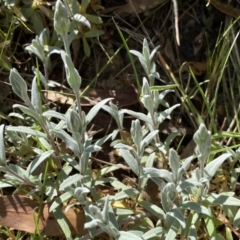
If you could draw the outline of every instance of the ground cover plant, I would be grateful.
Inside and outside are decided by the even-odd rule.
[[[223,2],[210,1],[203,4],[198,1],[153,1],[149,5],[144,1],[130,1],[117,4],[109,1],[57,1],[53,2],[28,2],[16,3],[8,1],[1,3],[2,17],[1,73],[3,86],[8,85],[12,90],[4,90],[1,94],[0,157],[1,187],[0,210],[1,238],[26,239],[216,239],[239,239],[240,210],[239,187],[239,127],[238,118],[239,92],[238,5],[229,5]],[[190,39],[190,32],[198,26],[198,14],[203,14],[202,29],[194,37],[191,51],[187,51],[186,34]],[[166,35],[162,49],[161,33],[173,33]],[[25,36],[32,36],[31,41],[25,42]],[[6,108],[7,100],[15,103]],[[194,12],[200,5],[202,12]],[[160,14],[170,7],[165,16]],[[63,72],[63,81],[58,80]],[[16,33],[23,37],[16,39]],[[25,64],[19,63],[26,58]],[[23,48],[22,55],[17,54]],[[194,13],[194,20],[189,17]],[[148,28],[150,23],[152,32]],[[159,45],[155,43],[157,37]]]

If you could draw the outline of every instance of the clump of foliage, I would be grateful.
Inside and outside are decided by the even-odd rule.
[[[228,151],[217,156],[211,154],[211,134],[202,122],[194,135],[193,139],[196,144],[195,155],[181,161],[176,151],[169,147],[170,142],[176,137],[177,133],[172,133],[164,142],[160,139],[158,129],[160,124],[166,119],[170,119],[172,111],[181,104],[171,106],[163,98],[173,90],[166,90],[159,93],[154,87],[155,79],[159,77],[153,59],[158,47],[151,52],[147,40],[143,41],[142,53],[132,50],[131,53],[137,56],[142,65],[147,77],[143,79],[140,100],[146,111],[146,114],[125,109],[119,109],[112,103],[110,98],[97,103],[87,114],[82,110],[79,92],[82,80],[73,63],[69,47],[74,35],[73,21],[78,20],[82,25],[92,28],[86,18],[75,13],[71,21],[65,4],[59,0],[56,4],[56,10],[54,14],[54,27],[64,44],[64,50],[50,46],[48,54],[43,50],[49,35],[48,29],[43,29],[26,49],[37,55],[44,65],[45,73],[41,73],[38,68],[34,69],[35,76],[32,81],[31,88],[31,96],[29,97],[27,84],[16,69],[11,69],[9,78],[14,92],[26,105],[15,104],[14,108],[19,109],[22,113],[11,113],[10,116],[17,118],[20,126],[0,125],[0,168],[5,174],[0,184],[1,188],[11,186],[20,187],[29,196],[35,199],[51,203],[50,211],[53,212],[67,239],[74,238],[66,221],[62,216],[60,207],[70,199],[67,209],[75,207],[80,205],[85,213],[86,219],[85,227],[89,233],[79,239],[92,239],[103,232],[115,239],[174,239],[178,237],[197,240],[200,230],[204,229],[204,234],[213,239],[224,239],[223,235],[216,231],[215,225],[219,224],[218,217],[215,213],[214,207],[218,205],[227,216],[232,215],[233,226],[238,226],[240,221],[240,211],[236,209],[240,206],[240,200],[234,197],[234,191],[225,193],[211,193],[210,188],[211,180],[217,174],[220,167],[224,161],[234,162],[239,160],[239,151]],[[49,84],[47,70],[50,64],[49,55],[56,52],[61,56],[66,74],[67,81],[76,98],[76,103],[67,110],[65,114],[56,111],[44,103],[44,97],[41,93],[41,85],[47,90]],[[117,149],[137,179],[135,187],[130,188],[116,178],[107,176],[110,172],[120,169],[122,165],[104,166],[100,171],[100,176],[96,176],[91,166],[91,154],[100,150],[102,145],[107,141],[111,141],[111,146]],[[87,134],[87,126],[101,109],[109,113],[117,123],[118,129],[100,139],[94,139]],[[150,180],[156,184],[161,191],[158,205],[143,199],[142,192]],[[18,155],[24,148],[31,152],[31,156],[21,156],[18,164],[7,163],[5,144],[10,145]],[[130,138],[126,138],[123,129],[123,119],[126,114],[131,115],[137,119],[132,121],[130,132]],[[118,191],[115,195],[100,196],[95,187],[100,186],[110,186]],[[153,167],[155,159],[164,158],[168,164],[166,169],[158,169]],[[135,220],[140,220],[141,225],[135,225],[126,232],[121,229],[122,223],[129,223]],[[70,152],[58,147],[57,140],[65,144]],[[189,173],[189,169],[193,160],[198,163],[196,168]],[[164,111],[159,111],[160,106],[165,107]],[[119,203],[119,207],[113,203]]]

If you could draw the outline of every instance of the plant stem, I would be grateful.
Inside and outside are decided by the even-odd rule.
[[[64,45],[65,50],[68,56],[71,58],[71,55],[68,42],[67,35],[63,35],[60,37],[62,37]]]

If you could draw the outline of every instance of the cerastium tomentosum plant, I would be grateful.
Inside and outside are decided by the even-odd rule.
[[[123,142],[118,144],[118,140],[111,144],[116,148],[120,150],[120,152],[124,159],[138,177],[138,193],[135,200],[135,204],[136,204],[141,192],[147,182],[142,180],[142,162],[143,156],[146,150],[149,146],[151,142],[154,147],[158,149],[161,154],[163,158],[168,151],[168,145],[171,141],[176,135],[176,133],[171,134],[168,138],[165,144],[161,142],[158,134],[158,130],[159,126],[166,118],[170,118],[171,113],[179,104],[169,107],[168,103],[164,99],[165,95],[170,91],[167,90],[160,94],[156,91],[151,91],[150,87],[146,79],[144,77],[141,97],[141,101],[148,112],[148,114],[140,113],[125,109],[118,110],[117,106],[111,103],[110,102],[110,106],[103,106],[103,109],[107,111],[115,120],[119,128],[121,138]],[[131,135],[132,141],[135,147],[129,146],[129,143],[127,142],[123,133],[123,118],[124,114],[128,114],[133,116],[137,118],[137,120],[132,122],[131,129],[130,131]],[[160,104],[164,105],[167,109],[161,112],[158,112],[158,108]],[[140,120],[147,124],[147,129],[143,130],[140,124]],[[152,166],[153,162],[153,157],[150,157],[146,164],[151,164],[147,166]]]
[[[101,232],[105,232],[114,239],[165,239],[173,240],[178,234],[183,238],[196,239],[200,221],[205,221],[206,226],[211,233],[209,224],[214,218],[211,208],[215,205],[220,205],[225,211],[227,205],[240,206],[240,201],[234,197],[234,193],[222,194],[214,194],[209,191],[210,182],[223,162],[238,154],[225,153],[210,162],[208,160],[210,154],[211,134],[202,123],[193,138],[196,144],[195,155],[181,161],[175,149],[169,149],[169,144],[177,133],[171,134],[165,142],[161,142],[158,130],[160,125],[165,119],[170,118],[172,112],[178,105],[171,106],[163,99],[170,91],[169,89],[160,93],[151,88],[157,75],[152,57],[157,48],[151,54],[146,40],[144,40],[142,54],[132,51],[141,61],[150,83],[144,78],[140,99],[147,112],[146,114],[118,108],[112,103],[105,105],[110,99],[106,99],[95,105],[87,114],[82,110],[79,91],[82,81],[81,77],[75,68],[70,54],[69,47],[73,35],[70,29],[71,23],[65,4],[58,0],[56,6],[54,27],[59,35],[63,39],[65,50],[53,49],[55,53],[59,53],[63,61],[68,83],[75,95],[77,100],[64,114],[50,109],[46,111],[43,105],[40,87],[40,81],[46,87],[48,80],[48,76],[42,74],[39,69],[35,69],[35,76],[32,82],[31,97],[29,98],[27,85],[16,69],[10,71],[10,80],[14,92],[24,101],[25,105],[17,104],[13,106],[20,109],[22,114],[18,113],[10,114],[29,124],[26,126],[0,126],[0,170],[5,173],[4,178],[0,183],[1,188],[11,186],[31,186],[31,191],[26,189],[27,193],[35,198],[52,202],[50,209],[54,214],[68,239],[72,238],[70,229],[61,212],[61,205],[74,198],[68,205],[66,209],[80,204],[86,216],[85,228],[89,230],[89,234],[81,236],[81,240],[92,239]],[[135,187],[130,187],[111,175],[113,171],[125,167],[121,164],[106,166],[99,170],[100,178],[91,168],[91,154],[100,150],[102,145],[108,140],[112,140],[112,146],[118,150],[136,177]],[[101,108],[110,113],[117,123],[118,129],[101,139],[96,140],[87,135],[87,126]],[[5,151],[4,139],[18,150],[24,142],[31,154],[21,156],[17,164],[8,163]],[[157,184],[160,190],[159,203],[155,204],[149,200],[145,200],[141,195],[149,179]],[[31,51],[37,55],[48,68],[49,55],[45,55],[41,48],[46,29],[42,34],[34,40],[27,50]],[[137,119],[132,121],[130,132],[131,140],[125,138],[123,124],[124,114],[129,114]],[[155,159],[160,154],[168,157],[169,169],[157,169],[152,167]],[[118,191],[113,195],[101,196],[97,190],[97,186],[105,186],[106,183]],[[128,232],[121,231],[121,225],[138,220],[146,220],[145,225],[130,227]],[[199,160],[199,167],[189,175],[188,170],[194,157]],[[237,226],[240,221],[240,212],[235,217],[234,222]],[[218,235],[213,231],[210,237],[218,239]],[[122,140],[115,140],[118,131]],[[157,224],[152,220],[151,215],[158,219]],[[166,110],[158,111],[161,104]],[[65,151],[64,145],[72,151]],[[61,140],[62,146],[56,145]]]
[[[212,218],[211,206],[220,205],[221,207],[234,205],[235,206],[240,206],[240,200],[228,194],[219,194],[209,193],[210,182],[224,161],[232,157],[232,153],[225,153],[208,163],[207,160],[210,155],[211,141],[211,133],[206,128],[204,124],[201,124],[198,129],[193,138],[196,144],[196,148],[195,150],[196,156],[199,161],[199,167],[194,170],[191,177],[187,178],[183,176],[187,171],[195,155],[188,158],[181,164],[180,159],[175,150],[170,149],[169,156],[169,166],[171,171],[165,169],[145,168],[143,170],[146,176],[150,177],[161,189],[161,205],[165,213],[165,222],[164,222],[166,234],[164,239],[175,239],[178,233],[183,237],[189,237],[189,239],[196,239],[199,226],[199,222],[203,216],[206,224],[210,225],[209,222]],[[186,218],[184,214],[186,214],[186,210],[191,210]]]
[[[149,84],[146,78],[143,78],[143,82],[140,99],[143,105],[146,109],[148,111],[147,115],[136,113],[132,111],[127,110],[124,112],[142,120],[145,124],[146,123],[150,131],[154,131],[159,129],[160,124],[166,119],[170,119],[171,114],[174,109],[181,104],[176,104],[170,107],[168,103],[164,99],[167,94],[174,91],[172,90],[166,90],[160,93],[156,90],[152,90],[151,87],[153,87],[155,83],[155,79],[159,79],[160,77],[159,73],[156,70],[156,65],[153,59],[155,54],[160,46],[155,47],[151,53],[148,43],[144,38],[143,43],[142,53],[134,50],[129,51],[136,56],[137,56],[146,74],[149,81]],[[162,144],[159,138],[159,135],[156,135],[155,139],[154,144],[159,150],[162,154],[162,156],[167,153],[166,145]],[[176,137],[176,133],[172,133],[168,138],[165,143],[170,142]],[[167,109],[159,113],[159,107],[162,106]]]
[[[223,154],[206,165],[210,153],[211,143],[211,134],[202,123],[194,136],[194,140],[196,144],[196,155],[199,161],[200,167],[194,170],[191,178],[184,177],[193,159],[193,156],[189,157],[181,164],[180,158],[174,149],[168,149],[168,144],[161,143],[158,133],[159,126],[166,118],[170,118],[171,113],[179,104],[170,107],[163,99],[171,90],[167,90],[159,94],[157,91],[152,91],[146,79],[144,77],[141,95],[141,101],[148,112],[148,114],[139,113],[124,109],[118,111],[116,106],[112,105],[103,107],[103,109],[109,112],[117,122],[118,126],[122,129],[123,114],[130,114],[138,119],[132,122],[131,130],[132,146],[122,138],[122,142],[117,141],[113,142],[114,147],[118,149],[126,162],[138,178],[137,191],[132,196],[136,195],[134,207],[139,204],[161,220],[156,225],[161,228],[155,231],[156,236],[162,236],[162,239],[174,239],[179,234],[183,237],[196,238],[199,225],[197,222],[203,215],[207,220],[212,218],[211,207],[215,201],[224,206],[232,204],[239,206],[240,202],[238,199],[227,196],[209,194],[209,186],[211,180],[221,165],[226,159],[230,158],[232,154],[228,153]],[[151,178],[161,189],[160,202],[162,209],[155,206],[149,202],[139,199],[142,189],[146,186],[147,178]],[[144,153],[151,143],[163,155],[169,155],[168,160],[170,170],[152,168],[153,163],[155,156],[154,152],[144,159]],[[144,65],[144,55],[144,51],[149,52],[146,47],[143,51],[143,55],[135,53],[139,58],[145,69],[149,64],[152,57],[148,59],[148,63]],[[162,112],[158,112],[158,108],[161,103],[167,109]],[[147,125],[148,129],[143,129],[140,124],[139,120],[141,120]],[[188,218],[186,219],[184,214],[187,210],[191,210]],[[168,138],[173,139],[176,135],[174,134]],[[146,167],[141,166],[144,161]],[[117,199],[116,195],[113,199]],[[164,220],[164,224],[160,223]],[[145,56],[150,56],[145,53]],[[171,142],[168,139],[167,143]]]
[[[156,77],[158,80],[159,78],[159,74],[160,73],[156,72],[156,65],[154,61],[153,60],[155,54],[160,46],[155,47],[151,53],[150,50],[149,45],[146,39],[145,40],[144,38],[143,43],[142,53],[139,52],[135,50],[130,50],[131,53],[138,57],[139,60],[146,74],[149,81],[150,86],[154,86]]]
[[[40,34],[40,35],[35,37],[35,39],[33,39],[31,44],[25,48],[27,50],[35,54],[41,61],[43,65],[44,69],[44,75],[42,75],[39,71],[40,77],[40,79],[44,86],[46,90],[48,89],[49,79],[49,71],[51,68],[51,66],[50,55],[55,52],[58,48],[54,46],[49,46],[50,34],[50,32],[48,28],[45,28]],[[36,75],[37,77],[37,73],[35,73]]]
[[[14,92],[24,101],[25,105],[15,104],[13,108],[19,108],[23,114],[16,113],[11,115],[23,119],[29,118],[34,119],[29,127],[25,126],[7,126],[1,125],[0,143],[1,149],[1,170],[5,172],[5,180],[1,186],[6,186],[22,184],[29,185],[34,189],[28,194],[34,194],[35,197],[43,199],[46,194],[49,202],[57,196],[57,190],[63,191],[63,195],[58,198],[62,201],[66,200],[72,197],[76,197],[83,206],[90,207],[86,195],[89,191],[98,199],[96,192],[91,186],[92,182],[92,174],[89,166],[91,153],[101,149],[101,145],[111,137],[110,134],[92,143],[92,138],[87,135],[87,126],[104,104],[112,99],[106,99],[96,105],[86,114],[82,111],[79,93],[81,82],[81,78],[74,66],[70,54],[69,47],[66,36],[69,30],[68,17],[65,5],[61,1],[57,1],[55,15],[55,29],[65,43],[65,51],[54,49],[54,53],[60,53],[64,64],[67,80],[75,95],[77,100],[77,104],[72,106],[65,114],[60,113],[53,110],[44,110],[41,93],[39,90],[41,80],[46,88],[48,78],[40,73],[38,69],[35,70],[36,75],[32,81],[31,98],[29,98],[27,85],[16,69],[12,69],[9,78]],[[35,157],[30,157],[31,162],[26,169],[14,164],[7,165],[4,144],[4,129],[9,141],[19,146],[22,142],[36,141],[38,147],[29,147],[33,152]],[[47,68],[49,63],[49,55],[45,56],[43,39],[46,33],[45,29],[39,38],[38,36],[27,49],[37,55]],[[73,157],[59,149],[56,143],[56,137],[62,140],[73,153]],[[57,215],[60,211],[59,204],[54,203],[50,209]],[[47,174],[50,165],[57,170],[50,175]],[[73,169],[80,173],[69,176]],[[70,237],[69,231],[64,231],[66,237]],[[65,223],[64,228],[69,230]],[[53,159],[56,163],[51,163]]]

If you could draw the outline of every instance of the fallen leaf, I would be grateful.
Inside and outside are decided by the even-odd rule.
[[[90,104],[94,105],[104,99],[109,98],[115,98],[112,100],[112,104],[113,103],[119,107],[123,107],[132,105],[138,102],[138,96],[134,89],[135,88],[127,88],[129,89],[119,90],[97,89],[90,89],[86,91],[82,100],[83,105],[86,104]]]
[[[153,180],[149,179],[148,180],[144,190],[142,190],[142,196],[143,200],[149,201],[150,202],[158,206],[159,206],[161,201],[160,200],[160,188]]]
[[[119,6],[107,9],[103,12],[105,13],[109,12],[114,11],[118,14],[135,14],[135,12],[138,14],[149,10],[165,2],[167,0],[153,0],[149,1],[143,0],[129,0],[126,4]]]
[[[233,227],[228,219],[223,214],[219,213],[218,215],[218,219],[227,227],[229,227],[231,231],[235,233],[235,234],[238,238],[239,240],[240,238],[240,233]]]
[[[138,102],[138,96],[134,89],[132,88],[128,88],[130,89],[118,90],[96,89],[88,89],[84,95],[81,99],[81,102],[82,106],[93,106],[104,99],[109,98],[114,98],[111,103],[113,103],[119,107],[123,107],[132,105]],[[49,91],[45,96],[47,99],[53,102],[58,102],[62,104],[72,105],[75,101],[75,97],[72,93],[64,92],[57,92]]]
[[[0,225],[12,228],[17,230],[24,231],[30,233],[34,233],[36,229],[34,215],[37,216],[38,208],[40,207],[40,203],[36,201],[20,195],[9,195],[5,196],[0,196]],[[43,235],[52,236],[63,236],[63,233],[55,218],[53,214],[49,212],[50,204],[43,204],[43,212],[42,216],[39,220],[39,230]],[[70,228],[73,235],[83,235],[88,232],[84,229],[85,217],[84,213],[79,210],[74,210],[71,208],[66,212],[62,209]]]
[[[117,11],[119,13],[126,13],[131,14],[135,13],[135,11],[139,14],[146,11],[151,9],[161,4],[167,0],[154,0],[150,1],[142,0],[129,0],[128,3],[127,3],[119,8]]]
[[[186,62],[180,69],[174,71],[174,73],[179,73],[179,70],[181,70],[181,72],[190,72],[190,68],[194,74],[198,76],[200,76],[207,72],[207,63],[205,62],[194,62],[188,61],[190,62]]]
[[[240,9],[236,8],[233,7],[227,4],[224,4],[222,3],[218,0],[210,0],[210,3],[216,8],[223,13],[224,13],[232,17],[237,18],[240,16]]]
[[[194,151],[196,147],[196,144],[193,139],[192,139],[183,150],[180,156],[181,159],[184,159],[193,155],[194,155],[195,152]]]

